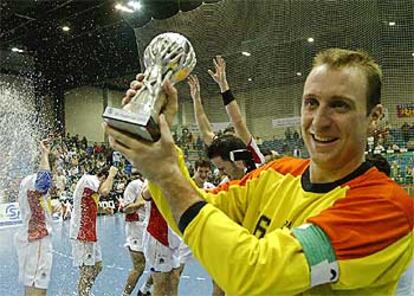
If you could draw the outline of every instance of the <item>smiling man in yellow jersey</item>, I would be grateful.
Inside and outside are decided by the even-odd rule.
[[[106,125],[111,145],[125,155],[152,183],[150,187],[153,198],[170,225],[181,234],[195,256],[224,291],[231,295],[290,295],[294,294],[341,295],[393,295],[400,277],[406,269],[413,255],[414,202],[403,189],[364,160],[364,151],[367,136],[381,118],[383,111],[380,101],[381,87],[381,70],[371,57],[363,52],[338,49],[328,49],[318,54],[304,86],[301,114],[302,133],[311,159],[281,158],[247,175],[243,179],[222,185],[210,194],[196,189],[185,168],[182,153],[175,148],[169,128],[174,112],[177,108],[177,92],[168,81],[164,86],[169,102],[160,118],[161,138],[156,144],[143,142]],[[127,102],[141,85],[140,81],[134,81],[123,102]]]

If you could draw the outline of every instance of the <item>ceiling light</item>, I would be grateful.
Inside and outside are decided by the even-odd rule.
[[[313,43],[314,42],[314,38],[310,37],[306,40],[310,43]]]
[[[25,52],[23,50],[16,47],[14,47],[10,50],[13,52],[17,52],[20,53]]]
[[[141,3],[136,1],[129,1],[128,3],[128,7],[129,6],[135,10],[135,11],[139,11],[142,7]]]
[[[242,51],[241,54],[248,57],[251,56],[251,53],[244,51]]]
[[[67,26],[63,26],[62,29],[63,31],[67,32],[71,29]]]
[[[395,26],[396,24],[396,22],[389,22],[388,25],[391,26]]]
[[[118,4],[115,5],[115,9],[125,12],[132,13],[135,11],[133,10],[118,3]]]

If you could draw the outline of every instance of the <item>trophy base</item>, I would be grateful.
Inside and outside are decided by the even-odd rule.
[[[160,137],[160,131],[158,125],[154,119],[150,114],[146,114],[134,113],[121,109],[109,107],[106,108],[102,116],[107,124],[117,129],[125,131],[137,136],[148,141],[153,142],[157,141]]]

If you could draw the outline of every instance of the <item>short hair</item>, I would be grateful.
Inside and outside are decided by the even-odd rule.
[[[224,160],[229,161],[230,159],[230,152],[234,150],[245,149],[247,148],[243,141],[239,138],[233,135],[222,135],[215,138],[211,144],[211,145],[207,147],[207,154],[209,159],[216,157],[220,157]]]
[[[195,162],[194,166],[195,168],[196,171],[199,167],[205,167],[211,169],[211,165],[210,161],[204,159],[201,159],[196,161]]]
[[[390,177],[391,169],[389,162],[383,156],[379,154],[368,154],[366,160],[376,167],[379,171],[384,173],[385,174],[389,177]]]
[[[356,51],[337,48],[331,48],[319,52],[315,57],[313,61],[313,68],[325,64],[334,69],[339,69],[347,67],[356,67],[364,73],[367,80],[367,115],[369,115],[371,111],[376,105],[381,103],[382,70],[372,57],[367,53],[361,50]]]
[[[231,126],[230,126],[226,128],[225,128],[222,133],[223,134],[235,134],[235,128]]]

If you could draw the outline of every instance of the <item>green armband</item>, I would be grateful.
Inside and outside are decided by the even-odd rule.
[[[327,283],[336,282],[339,278],[339,269],[335,252],[332,246],[329,238],[321,228],[314,224],[304,224],[292,230],[292,231],[296,238],[301,243],[306,258],[310,268],[311,283],[311,287]]]

